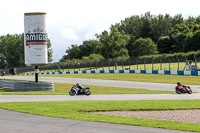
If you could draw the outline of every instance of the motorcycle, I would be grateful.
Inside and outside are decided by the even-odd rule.
[[[71,96],[78,95],[87,95],[87,96],[91,94],[90,88],[89,87],[85,87],[82,89],[77,88],[74,84],[69,92],[70,97]]]
[[[177,86],[176,85],[175,90],[177,94],[185,93],[192,94],[192,88],[191,90],[190,86],[185,86],[187,85],[183,86]],[[183,89],[183,90],[180,89],[184,88]]]

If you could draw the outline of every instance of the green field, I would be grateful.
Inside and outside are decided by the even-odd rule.
[[[200,132],[200,124],[190,123],[185,123],[172,121],[147,119],[143,119],[131,117],[112,116],[108,115],[96,114],[90,114],[86,112],[91,111],[104,111],[127,110],[166,110],[189,109],[200,109],[200,100],[174,100],[176,101],[170,100],[165,101],[163,100],[149,100],[147,101],[94,101],[62,102],[30,102],[20,103],[22,102],[16,103],[0,103],[0,108],[29,113],[53,117],[57,117],[73,119],[92,121],[104,122],[113,123],[123,124],[134,125],[149,127],[165,128],[170,129],[190,131]]]
[[[165,83],[176,84],[178,81],[186,85],[200,85],[200,76],[195,76],[177,75],[171,75],[153,74],[134,74],[130,73],[126,74],[127,73],[123,73],[121,74],[62,74],[44,75],[38,75],[41,77],[56,77],[73,78],[79,78],[96,79],[114,80],[131,81],[149,82],[158,83]]]

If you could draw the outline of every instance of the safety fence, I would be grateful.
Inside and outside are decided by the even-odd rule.
[[[57,73],[55,72],[61,73],[83,71],[81,72],[90,71],[97,71],[106,70],[104,71],[111,70],[135,70],[135,71],[139,70],[143,71],[144,70],[148,70],[155,71],[153,70],[176,71],[198,71],[200,67],[199,68],[200,64],[197,60],[198,59],[191,60],[180,58],[162,58],[140,59],[134,58],[136,59],[118,60],[103,60],[96,62],[98,61],[86,61],[88,62],[75,61],[54,63],[50,63],[46,65],[40,66],[39,67],[40,73]],[[0,71],[5,71],[6,76],[7,75],[11,73],[12,74],[23,74],[27,73],[31,74],[35,72],[35,68],[34,66],[28,67],[29,66],[25,67],[21,67],[15,68],[14,69],[12,73],[7,69],[1,70],[0,68]]]

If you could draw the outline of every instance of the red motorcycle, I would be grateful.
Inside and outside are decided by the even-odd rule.
[[[177,94],[185,93],[192,94],[192,88],[191,90],[190,86],[184,85],[182,86],[177,86],[176,85],[175,90]]]

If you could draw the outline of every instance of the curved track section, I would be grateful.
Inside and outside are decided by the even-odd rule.
[[[50,77],[39,77],[39,80],[42,81],[56,82],[61,83],[70,83],[74,84],[78,82],[79,83],[87,85],[103,86],[114,87],[131,88],[145,89],[154,90],[163,90],[174,91],[176,84],[171,84],[157,83],[141,82],[127,81],[109,80],[94,79],[90,79],[72,78],[68,78]],[[34,77],[26,76],[6,76],[4,77],[0,77],[0,79],[12,79],[29,80],[34,80]],[[193,92],[200,92],[200,86],[197,86],[191,85]]]
[[[189,133],[191,132],[172,130],[165,129],[133,126],[117,124],[104,123],[94,122],[75,120],[59,118],[49,117],[42,116],[29,114],[11,111],[0,109],[0,129],[2,133]]]

